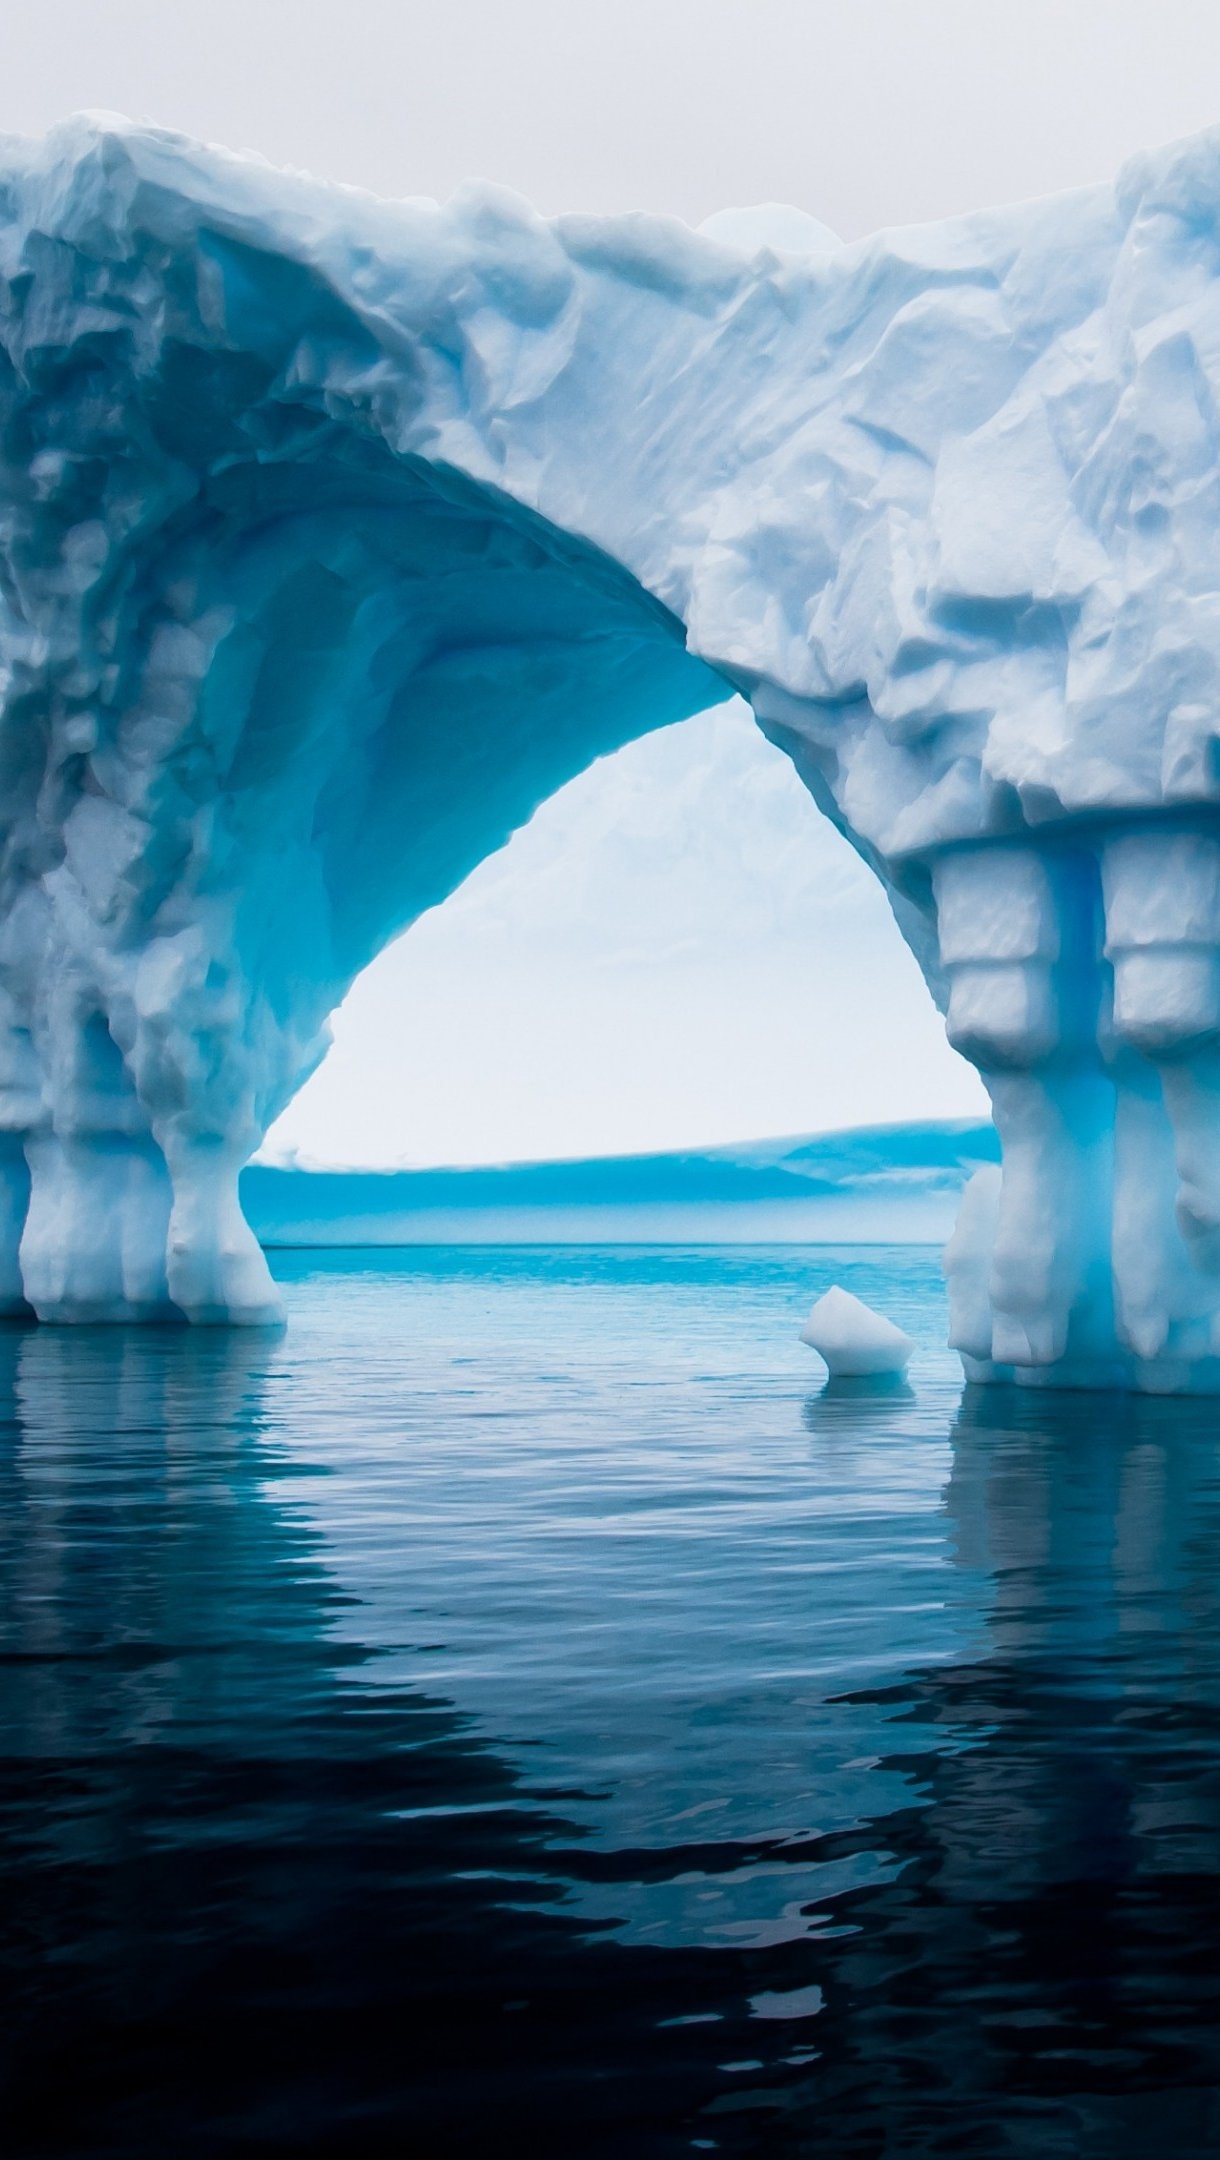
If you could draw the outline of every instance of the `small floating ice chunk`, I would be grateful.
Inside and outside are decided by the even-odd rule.
[[[836,1284],[814,1303],[799,1338],[823,1358],[832,1377],[860,1377],[902,1374],[916,1345],[899,1327]]]

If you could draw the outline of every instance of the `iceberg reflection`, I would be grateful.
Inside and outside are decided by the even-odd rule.
[[[804,1391],[801,1363],[764,1389],[753,1362],[789,1269],[795,1298],[807,1261],[742,1254],[686,1263],[706,1337],[683,1372],[639,1354],[665,1264],[658,1256],[516,1260],[414,1263],[434,1327],[412,1347],[394,1336],[398,1277],[360,1281],[361,1336],[332,1276],[312,1263],[288,1339],[163,1329],[0,1331],[0,2083],[9,2119],[37,2124],[29,2152],[129,2155],[493,2150],[510,2139],[541,2156],[674,2155],[702,2137],[727,2153],[1077,2153],[1101,2160],[1211,2151],[1220,2089],[1220,1996],[1210,1944],[1220,1925],[1220,1462],[1206,1402],[952,1390],[921,1365],[917,1389]],[[902,1287],[908,1322],[927,1339],[919,1259],[859,1261]],[[584,1327],[586,1278],[596,1279],[601,1328]]]

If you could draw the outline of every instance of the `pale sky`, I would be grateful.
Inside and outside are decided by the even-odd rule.
[[[508,182],[545,212],[647,208],[698,221],[724,206],[788,200],[845,236],[1105,179],[1131,151],[1220,121],[1220,9],[1213,0],[430,0],[1,0],[0,128],[33,134],[81,107],[119,111],[384,193],[444,196],[471,175]],[[984,1100],[976,1078],[953,1054],[878,891],[738,705],[633,745],[556,796],[502,854],[372,966],[337,1017],[335,1050],[275,1130],[274,1143],[332,1162],[477,1161],[707,1143],[882,1119],[974,1112]]]

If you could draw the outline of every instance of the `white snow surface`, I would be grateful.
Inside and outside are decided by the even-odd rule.
[[[471,186],[447,205],[373,198],[102,116],[0,148],[0,1098],[3,1110],[0,1298],[47,1319],[269,1320],[277,1301],[237,1202],[236,1171],[326,1048],[326,1017],[370,958],[598,755],[737,692],[881,880],[958,1044],[987,1079],[1004,1147],[1001,1187],[956,1271],[973,1377],[1182,1389],[1220,1382],[1220,130],[1136,158],[1113,185],[836,247],[814,220],[735,212],[702,237],[664,217],[542,219],[503,189]]]
[[[904,1373],[916,1345],[904,1331],[853,1294],[835,1284],[814,1303],[799,1338],[822,1357],[832,1378],[893,1377]]]

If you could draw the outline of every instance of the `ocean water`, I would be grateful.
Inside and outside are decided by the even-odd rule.
[[[131,1329],[0,1331],[0,2137],[5,2154],[152,2160],[224,2155],[843,2156],[1212,2155],[1220,2144],[1220,1466],[1216,1405],[963,1391],[948,1353],[938,1263],[928,1250],[737,1248],[276,1253],[291,1318],[283,1338]],[[811,1298],[837,1279],[894,1316],[921,1344],[906,1390],[826,1390],[795,1329]]]

